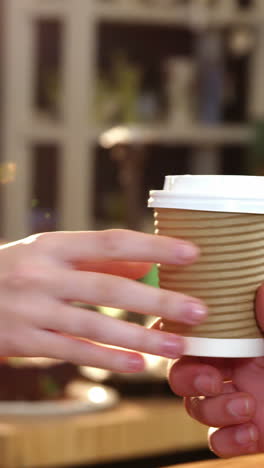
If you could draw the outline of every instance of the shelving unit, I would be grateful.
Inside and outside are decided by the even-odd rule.
[[[93,228],[94,224],[92,212],[94,161],[94,143],[99,140],[105,142],[113,130],[101,132],[92,120],[92,112],[87,120],[87,108],[91,109],[95,89],[96,51],[98,25],[101,21],[151,24],[175,26],[184,24],[192,29],[200,25],[199,10],[166,3],[156,1],[156,5],[136,0],[5,0],[5,12],[4,91],[4,162],[14,162],[17,168],[16,182],[5,185],[3,198],[4,215],[3,222],[4,229],[3,236],[8,239],[15,239],[25,236],[29,233],[29,217],[31,197],[32,166],[29,145],[39,143],[54,143],[60,147],[61,163],[58,184],[59,195],[58,210],[60,215],[59,228],[69,230]],[[58,122],[46,117],[40,117],[34,113],[33,94],[35,75],[36,33],[35,24],[38,19],[57,19],[63,24],[63,42],[62,77],[64,101],[62,119]],[[131,128],[125,129],[126,142],[153,143],[184,143],[198,146],[203,145],[210,147],[222,144],[234,144],[249,145],[252,135],[250,126],[222,126],[209,128],[194,125],[183,129],[167,127],[165,123],[159,126]],[[243,11],[238,11],[233,0],[220,0],[218,13],[208,13],[206,21],[217,28],[235,24],[254,26],[258,32],[258,40],[251,69],[252,75],[249,105],[249,116],[254,118],[264,114],[264,93],[260,70],[264,70],[264,0],[256,0],[254,8]],[[210,156],[208,151],[204,158],[210,159],[212,172],[217,159],[215,153]],[[198,157],[203,161],[204,156],[197,151],[196,166],[200,167]]]
[[[196,9],[195,2],[186,2],[186,6],[176,2],[170,2],[133,0],[90,0],[84,4],[83,15],[87,17],[92,14],[95,21],[111,21],[129,23],[138,22],[156,24],[175,25],[175,26],[184,24],[193,28],[197,23],[194,17],[194,13],[200,12],[200,8]],[[219,8],[208,10],[207,17],[207,22],[213,23],[213,25],[223,27],[231,24],[240,25],[254,25],[261,24],[261,19],[259,15],[259,6],[251,8],[247,11],[239,11],[236,7],[236,0],[222,0],[219,4]],[[59,18],[64,19],[67,14],[69,14],[72,0],[46,0],[44,3],[39,0],[24,0],[18,8],[34,17],[43,18]],[[203,12],[206,10],[201,6]]]

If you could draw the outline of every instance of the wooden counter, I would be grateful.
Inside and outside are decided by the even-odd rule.
[[[94,463],[113,460],[137,457],[144,455],[164,454],[173,451],[203,448],[207,447],[207,429],[191,419],[186,413],[181,402],[175,398],[167,399],[131,400],[124,401],[116,408],[100,413],[56,419],[48,419],[8,422],[0,425],[0,468],[33,468],[53,466],[64,466],[85,463]]]
[[[258,455],[256,456],[252,456],[242,457],[225,460],[216,460],[204,462],[194,463],[174,466],[169,468],[262,468],[264,465],[264,455]]]

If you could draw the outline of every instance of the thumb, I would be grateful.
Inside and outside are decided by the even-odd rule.
[[[258,323],[263,332],[264,330],[264,285],[262,285],[259,289],[257,293],[256,300],[256,315]]]

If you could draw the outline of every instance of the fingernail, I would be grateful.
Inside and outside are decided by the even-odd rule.
[[[182,264],[183,264],[187,263],[196,258],[199,253],[199,249],[195,246],[191,244],[185,243],[180,244],[178,243],[176,252],[177,258],[177,263]]]
[[[202,397],[204,395],[209,396],[214,395],[219,393],[218,384],[213,377],[212,377],[208,375],[200,375],[195,378],[194,382],[194,386],[195,388]]]
[[[206,317],[207,313],[205,306],[196,302],[186,302],[183,308],[183,319],[184,323],[192,325],[196,325],[202,322],[202,320]]]
[[[249,426],[247,427],[240,427],[236,430],[235,437],[236,440],[238,444],[242,445],[246,445],[253,442],[256,442],[259,438],[257,429],[253,426]]]
[[[227,408],[230,414],[236,417],[245,417],[250,416],[251,412],[251,404],[249,400],[244,398],[240,398],[238,399],[229,401],[227,405]]]
[[[176,358],[180,357],[183,353],[184,349],[184,345],[183,340],[179,339],[180,338],[171,337],[167,336],[163,341],[161,345],[161,352],[164,357],[171,358]]]
[[[145,367],[145,365],[144,360],[142,356],[132,355],[131,354],[128,358],[127,363],[127,371],[130,372],[140,372],[144,371]]]

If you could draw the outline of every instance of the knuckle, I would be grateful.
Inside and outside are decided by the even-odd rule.
[[[87,312],[83,310],[78,311],[74,311],[72,307],[58,304],[53,311],[54,319],[52,319],[54,325],[57,331],[65,331],[71,335],[80,338],[88,338],[94,341],[102,342],[107,334],[106,327],[101,325],[101,320],[98,321],[85,313]],[[95,314],[97,312],[92,312]],[[56,316],[58,318],[56,321]]]
[[[85,337],[90,336],[90,332],[91,326],[89,325],[89,321],[88,317],[85,316],[85,312],[80,311],[80,313],[75,314],[72,308],[69,308],[68,313],[63,315],[66,315],[66,322],[67,320],[66,329],[67,329],[73,334],[77,337],[81,337],[79,338]],[[64,317],[62,314],[63,319],[64,321]]]
[[[91,275],[91,282],[92,290],[96,292],[97,297],[101,297],[100,298],[101,305],[106,305],[110,306],[114,304],[116,295],[115,289],[110,277],[106,280],[103,275],[98,274],[94,273],[96,274]]]
[[[7,285],[11,287],[16,289],[23,288],[26,286],[30,285],[35,282],[35,268],[32,268],[28,262],[24,261],[19,261],[8,274],[6,278],[6,281]]]
[[[142,326],[135,324],[133,324],[135,333],[134,334],[133,342],[133,346],[135,349],[140,351],[144,349],[147,352],[153,351],[153,347],[155,348],[154,344],[155,340],[153,340],[153,333],[151,332],[147,329]]]
[[[27,255],[30,251],[33,255],[40,254],[50,254],[57,253],[57,250],[60,248],[64,238],[64,232],[59,232],[53,231],[55,232],[48,232],[36,234],[30,236],[25,239],[23,243],[27,250]]]
[[[171,298],[171,294],[167,291],[161,289],[161,290],[158,291],[158,295],[156,303],[156,307],[157,315],[159,315],[163,316],[164,314],[164,312],[169,312],[173,307]]]
[[[107,258],[118,259],[120,258],[121,250],[123,242],[124,236],[124,232],[126,231],[119,229],[121,230],[106,230],[101,233],[101,242],[103,251],[107,257]]]
[[[68,314],[65,314],[65,307],[68,308],[59,302],[54,304],[49,304],[45,309],[44,316],[41,316],[41,319],[43,319],[48,323],[52,324],[52,329],[56,331],[62,331],[61,327],[62,321],[68,328],[65,327],[65,331],[69,331],[70,327],[72,323],[68,324],[69,321]]]
[[[46,232],[48,233],[43,233],[32,236],[33,240],[33,244],[38,250],[43,251],[51,251],[56,250],[61,241],[61,238],[60,233],[54,232]]]
[[[89,339],[95,342],[99,342],[101,343],[106,341],[107,339],[107,333],[105,329],[105,328],[100,327],[98,323],[94,323],[91,325],[89,325],[89,329],[87,334],[89,335]],[[80,323],[86,321],[80,321],[79,326],[82,330],[83,332],[86,328],[87,330],[87,322],[85,323]]]
[[[38,265],[33,262],[28,262],[23,260],[17,263],[9,273],[6,278],[7,285],[13,289],[28,289],[38,287],[45,282],[50,275],[48,271],[40,265]]]

